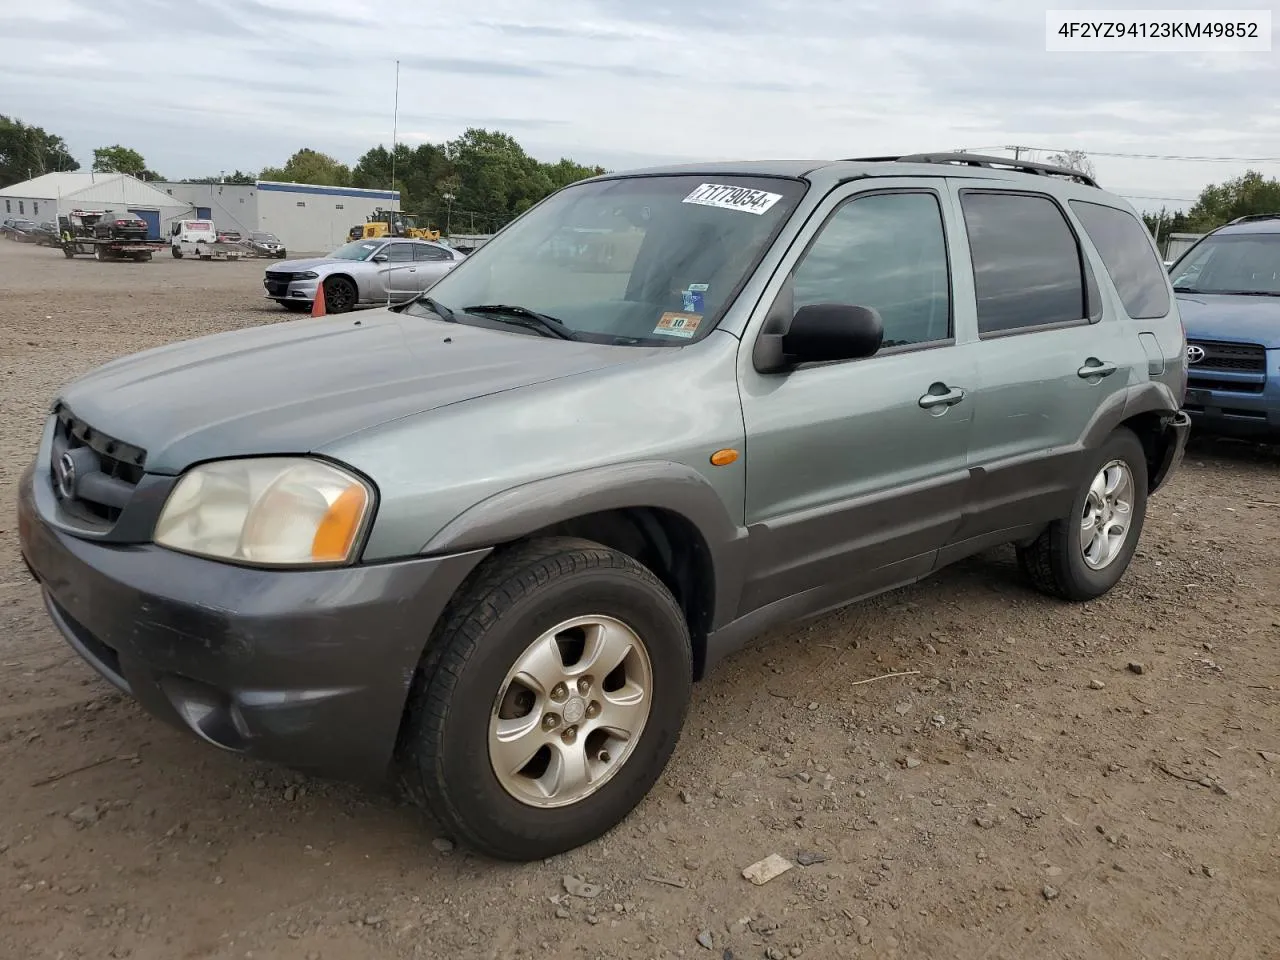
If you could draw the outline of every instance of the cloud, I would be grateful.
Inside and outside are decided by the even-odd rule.
[[[304,145],[352,162],[371,145],[391,143],[396,59],[400,59],[399,129],[406,142],[446,141],[472,125],[511,131],[536,155],[551,160],[564,156],[617,169],[672,160],[893,154],[1010,144],[1090,152],[1280,157],[1280,124],[1274,110],[1280,63],[1274,55],[1047,54],[1042,9],[1022,0],[920,0],[886,5],[877,0],[570,0],[539,6],[520,0],[416,7],[389,0],[43,0],[38,4],[0,3],[0,36],[15,42],[0,72],[6,112],[62,135],[84,163],[101,144],[122,142],[140,149],[152,167],[174,177],[280,163]],[[1142,184],[1143,195],[1194,196],[1205,184],[1243,173],[1246,164],[1184,163],[1094,156],[1103,183]],[[1280,175],[1280,164],[1253,165]]]

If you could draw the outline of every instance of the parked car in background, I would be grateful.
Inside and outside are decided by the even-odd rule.
[[[4,235],[10,241],[34,243],[38,241],[38,227],[36,223],[29,220],[17,218],[5,219],[0,226],[0,234]]]
[[[327,313],[342,313],[359,306],[403,301],[422,293],[465,259],[465,255],[433,241],[383,238],[349,242],[325,257],[287,261],[267,269],[263,282],[267,297],[294,311],[310,310],[318,287],[323,283]]]
[[[1188,339],[1187,355],[1188,383],[1185,407],[1198,431],[1246,439],[1280,441],[1280,213],[1239,218],[1205,236],[1179,258],[1169,271]]]
[[[39,224],[36,231],[37,237],[37,243],[41,245],[55,247],[60,247],[62,244],[60,233],[57,223],[52,221],[46,221]]]
[[[347,283],[345,307],[423,288],[422,263],[446,271],[426,294],[363,316],[256,326],[122,357],[64,387],[53,400],[35,460],[18,482],[18,540],[54,623],[81,657],[154,714],[227,751],[348,778],[394,777],[441,822],[445,835],[504,859],[541,860],[597,838],[623,820],[662,776],[686,718],[694,683],[759,632],[907,584],[996,545],[1011,544],[1030,583],[1062,601],[1094,601],[1119,583],[1140,543],[1148,501],[1179,466],[1190,424],[1179,408],[1187,377],[1178,307],[1150,234],[1129,205],[1075,170],[961,153],[860,161],[712,163],[604,175],[567,186],[522,215],[459,266],[428,241],[360,241],[321,259],[284,264],[272,298],[311,297],[317,284]],[[539,257],[557,232],[605,222],[623,239],[606,263],[590,248],[585,270]]]
[[[283,259],[286,255],[286,248],[275,235],[269,232],[251,232],[241,243],[257,256]]]
[[[232,230],[220,231],[217,231],[217,243],[238,244],[242,242],[242,234],[238,231]]]
[[[145,220],[128,214],[120,214],[107,210],[104,215],[93,224],[93,234],[96,239],[123,240],[146,240],[148,235],[148,225]]]

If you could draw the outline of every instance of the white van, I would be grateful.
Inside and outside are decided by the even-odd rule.
[[[198,256],[208,252],[218,242],[214,221],[206,219],[185,220],[174,221],[171,228],[171,251],[174,258],[180,258],[186,253],[194,253]],[[201,246],[207,247],[205,251],[200,250]]]

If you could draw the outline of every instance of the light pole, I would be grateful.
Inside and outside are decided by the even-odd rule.
[[[456,196],[450,192],[446,192],[441,195],[446,203],[446,227],[445,232],[446,236],[450,235],[451,209],[451,205]]]

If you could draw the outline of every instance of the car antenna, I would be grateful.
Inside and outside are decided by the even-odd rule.
[[[398,206],[394,198],[395,194],[396,144],[398,136],[398,101],[400,62],[397,58],[395,64],[394,102],[393,109],[393,130],[391,160],[391,177],[390,190],[393,196],[393,206]],[[387,306],[391,307],[391,287],[389,282],[387,288]],[[390,235],[395,213],[394,208],[388,223],[388,234]]]

